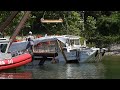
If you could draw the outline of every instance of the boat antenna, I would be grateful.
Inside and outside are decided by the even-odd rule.
[[[44,11],[42,18],[44,18],[46,11]]]

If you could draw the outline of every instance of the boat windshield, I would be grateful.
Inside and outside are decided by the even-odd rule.
[[[70,46],[71,44],[71,46],[75,45],[79,45],[80,43],[79,44],[79,39],[70,39],[68,45]]]

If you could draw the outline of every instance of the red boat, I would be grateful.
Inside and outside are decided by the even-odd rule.
[[[29,53],[24,53],[26,52],[19,53],[17,52],[13,54],[13,52],[12,51],[8,53],[7,49],[9,45],[9,40],[8,40],[4,38],[0,38],[0,47],[1,51],[0,56],[0,70],[2,70],[14,68],[22,66],[32,61],[32,55]],[[17,47],[15,47],[16,49],[17,51]]]
[[[13,68],[21,66],[26,64],[32,61],[32,56],[30,54],[26,53],[24,54],[22,54],[15,57],[13,57],[10,59],[0,60],[0,70],[10,69]]]
[[[21,42],[16,45],[16,47],[11,44],[14,42],[14,41],[16,37],[19,33],[20,31],[23,27],[23,26],[27,20],[31,11],[26,11],[17,27],[16,28],[12,36],[7,40],[1,32],[3,32],[7,26],[8,26],[18,13],[18,11],[14,12],[12,12],[12,13],[6,20],[2,25],[3,25],[2,29],[0,31],[1,35],[0,33],[0,70],[10,69],[13,68],[21,66],[26,64],[32,61],[32,57],[31,54],[23,52],[22,52],[24,47],[25,48],[27,47],[23,46],[22,46],[23,48],[20,47],[21,43],[20,45]],[[12,45],[13,47],[9,52],[9,50]],[[15,53],[13,55],[13,52],[17,52]],[[17,53],[20,52],[19,54]]]

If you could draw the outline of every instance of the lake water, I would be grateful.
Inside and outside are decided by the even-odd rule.
[[[66,64],[65,62],[61,62],[59,63],[53,64],[49,61],[45,61],[44,65],[42,66],[40,66],[38,65],[39,61],[37,60],[29,64],[18,68],[13,70],[14,69],[3,71],[1,71],[0,75],[0,79],[120,79],[120,56],[105,56],[102,62],[94,63],[70,63]]]

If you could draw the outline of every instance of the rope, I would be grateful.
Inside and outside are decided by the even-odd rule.
[[[47,25],[45,25],[42,23],[40,24],[47,29],[45,30],[50,34],[52,34],[46,26]]]
[[[63,24],[62,22],[62,24],[63,28],[66,29],[66,28]]]
[[[42,18],[44,18],[46,11],[44,11]]]

